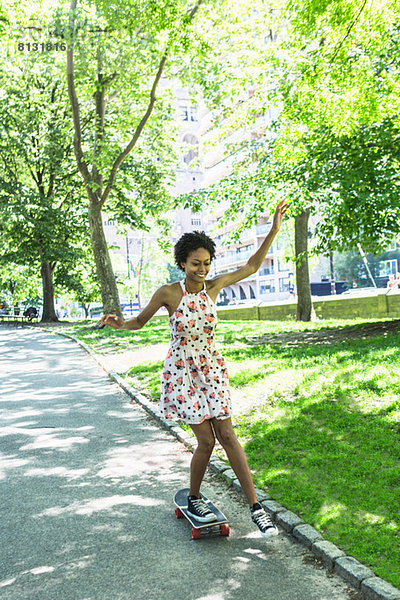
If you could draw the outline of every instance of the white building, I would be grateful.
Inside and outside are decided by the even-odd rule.
[[[248,141],[265,136],[268,129],[268,123],[272,118],[271,114],[258,117],[250,128],[232,129],[223,141],[218,140],[217,133],[213,126],[211,112],[201,103],[196,108],[196,126],[184,133],[183,137],[188,134],[193,136],[197,143],[194,162],[188,160],[181,173],[184,177],[181,184],[177,183],[176,190],[178,194],[215,184],[232,172],[235,155],[225,153],[225,147],[235,143],[240,146],[242,141]],[[194,214],[187,210],[177,211],[175,218],[179,234],[201,228],[216,242],[216,258],[212,265],[212,276],[236,270],[245,264],[248,259],[262,243],[271,227],[267,214],[261,216],[257,224],[242,233],[240,242],[229,242],[229,236],[238,224],[233,222],[221,227],[217,225],[227,209],[226,204],[220,204],[213,212],[205,211],[201,214]],[[226,289],[219,301],[252,301],[264,302],[290,298],[293,287],[293,265],[282,261],[279,238],[271,247],[259,271],[251,277]],[[193,114],[189,99],[186,95],[187,108],[185,114]],[[253,95],[251,91],[246,96],[251,103]]]

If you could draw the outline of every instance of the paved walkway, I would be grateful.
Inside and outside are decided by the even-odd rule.
[[[190,455],[174,438],[156,426],[141,409],[132,405],[118,387],[110,381],[89,356],[72,341],[44,332],[0,326],[0,400],[1,414],[0,461],[1,509],[0,532],[0,595],[3,600],[223,600],[353,600],[359,596],[339,578],[317,565],[310,554],[284,534],[267,543],[255,530],[249,518],[248,509],[240,498],[215,477],[207,474],[204,490],[230,516],[231,536],[227,538],[217,536],[191,541],[189,523],[175,519],[172,499],[176,489],[186,486]]]

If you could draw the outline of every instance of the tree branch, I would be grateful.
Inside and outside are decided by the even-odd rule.
[[[76,92],[74,78],[74,57],[73,53],[74,49],[74,43],[73,39],[68,42],[67,49],[67,78],[68,92],[72,111],[74,130],[74,148],[79,170],[86,184],[90,182],[91,176],[87,164],[83,159],[81,127],[79,105]],[[73,14],[76,9],[77,0],[71,0],[70,9],[70,34],[73,35],[74,14]]]
[[[72,195],[72,191],[70,190],[69,190],[66,195],[64,199],[58,204],[57,208],[60,209],[64,204]]]
[[[358,12],[349,26],[344,37],[339,44],[339,45],[334,53],[333,57],[331,58],[330,63],[332,63],[335,59],[347,38],[348,38],[350,34],[352,29],[356,23],[361,14],[365,7],[368,0],[364,0],[363,3]]]
[[[124,150],[117,157],[111,169],[107,184],[102,195],[100,203],[101,207],[103,207],[108,198],[114,184],[117,172],[120,165],[132,150],[136,144],[153,110],[156,99],[156,91],[168,57],[169,45],[167,45],[159,64],[158,69],[151,88],[149,101],[147,109],[139,123],[130,141]],[[188,14],[189,20],[193,19],[204,0],[198,0],[197,4],[192,9]]]
[[[96,164],[96,158],[101,148],[104,136],[105,108],[106,108],[105,97],[106,88],[112,83],[116,76],[116,72],[115,72],[107,78],[103,74],[103,55],[100,49],[98,47],[97,54],[97,88],[94,94],[95,106],[95,116],[94,159],[92,171],[92,179],[99,186],[100,194],[103,187],[103,177]]]
[[[40,171],[37,167],[36,169],[37,179],[37,187],[40,194],[44,197],[45,195],[44,187],[43,182],[43,176],[44,170]]]
[[[101,199],[101,207],[106,202],[113,186],[118,169],[120,165],[134,147],[144,128],[152,112],[156,98],[155,93],[167,60],[167,51],[166,49],[159,64],[158,70],[151,89],[149,103],[146,111],[139,123],[134,134],[126,148],[119,154],[112,167],[109,178]]]
[[[102,82],[102,86],[104,91],[106,91],[106,90],[117,77],[117,73],[115,72],[108,77],[103,79]]]
[[[118,92],[116,91],[112,92],[105,98],[105,106],[107,107],[110,101],[111,102],[118,94]]]
[[[47,199],[51,197],[53,193],[55,180],[54,173],[52,172],[50,173],[48,190],[46,195]]]
[[[199,8],[204,1],[205,0],[199,0],[195,6],[192,9],[189,13],[189,19],[192,20],[197,12]]]

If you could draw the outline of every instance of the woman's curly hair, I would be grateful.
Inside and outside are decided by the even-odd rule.
[[[215,256],[215,248],[216,246],[213,240],[202,231],[195,231],[190,233],[186,233],[179,239],[174,248],[174,253],[176,265],[183,271],[181,264],[186,262],[190,253],[200,248],[206,249],[210,254],[210,258],[212,261]]]

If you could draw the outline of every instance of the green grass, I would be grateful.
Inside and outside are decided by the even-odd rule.
[[[399,587],[400,581],[398,563],[400,534],[399,521],[400,448],[399,433],[400,411],[399,383],[400,375],[400,334],[364,340],[352,340],[328,346],[307,346],[292,348],[273,346],[225,350],[228,363],[246,357],[244,362],[249,367],[256,358],[258,362],[258,373],[241,371],[231,378],[233,387],[263,377],[269,400],[263,407],[235,420],[237,434],[244,446],[257,486],[268,489],[273,498],[298,514],[346,552],[368,565],[380,576]],[[282,375],[277,383],[276,373]]]
[[[133,385],[138,382],[154,400],[158,399],[160,395],[160,383],[162,370],[164,361],[159,361],[155,362],[146,362],[129,369],[126,375],[129,382]]]
[[[302,380],[297,382],[291,394],[285,394],[280,390],[272,390],[268,404],[235,421],[236,431],[244,446],[258,486],[269,490],[273,498],[281,502],[323,533],[325,537],[370,567],[383,578],[398,586],[400,582],[398,566],[399,538],[399,516],[400,450],[399,433],[400,407],[398,382],[400,373],[400,335],[350,342],[326,349],[306,348],[289,352],[274,348],[273,357],[281,365],[297,362],[297,369],[306,369]],[[320,369],[309,369],[318,364]]]
[[[400,418],[400,332],[371,338],[340,341],[325,344],[300,344],[293,346],[280,342],[279,337],[268,344],[253,346],[247,343],[248,336],[299,331],[313,331],[358,325],[362,332],[362,322],[358,320],[309,323],[283,322],[220,322],[218,326],[217,343],[232,371],[230,380],[233,389],[242,389],[247,395],[263,393],[267,400],[262,406],[234,419],[237,434],[244,446],[257,486],[268,490],[272,497],[300,516],[346,552],[370,567],[380,576],[395,585],[400,586],[398,563],[400,534],[399,522],[400,446],[399,428]],[[116,352],[167,341],[169,337],[167,322],[150,324],[140,331],[132,333],[113,330],[83,331],[83,326],[76,327],[73,333],[101,352]],[[158,399],[162,361],[134,365],[125,376],[139,381]]]

